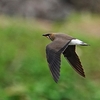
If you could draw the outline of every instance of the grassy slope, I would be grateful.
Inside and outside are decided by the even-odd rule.
[[[74,14],[76,15],[72,15],[69,19],[64,22],[50,22],[30,20],[17,18],[12,18],[1,16],[0,19],[0,99],[5,100],[99,100],[100,98],[100,89],[99,85],[100,81],[99,82],[100,76],[100,62],[99,64],[100,58],[99,56],[100,52],[100,44],[99,31],[96,31],[98,35],[91,34],[93,35],[87,34],[92,31],[88,31],[93,28],[93,26],[89,26],[89,30],[85,25],[91,23],[94,25],[93,23],[97,20],[98,23],[100,20],[100,18],[88,15]],[[81,39],[81,40],[85,41],[91,45],[92,46],[86,47],[78,47],[77,50],[80,57],[86,73],[86,77],[85,79],[81,77],[76,73],[75,72],[66,61],[62,55],[62,66],[60,79],[58,83],[59,84],[54,83],[54,82],[50,74],[47,64],[45,56],[45,48],[46,44],[51,42],[43,37],[42,38],[42,34],[49,31],[64,32]],[[94,23],[98,26],[99,24]]]

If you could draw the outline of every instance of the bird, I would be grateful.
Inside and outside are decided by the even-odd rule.
[[[88,46],[88,44],[76,38],[72,38],[74,37],[68,35],[64,33],[48,33],[41,35],[44,36],[50,39],[52,42],[46,46],[46,56],[49,68],[52,76],[55,82],[57,83],[59,79],[60,75],[61,58],[61,54],[63,54],[66,59],[72,67],[77,73],[83,77],[85,77],[85,73],[83,67],[79,58],[76,52],[75,51],[76,45],[84,46]]]

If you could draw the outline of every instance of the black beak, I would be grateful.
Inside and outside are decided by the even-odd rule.
[[[45,34],[41,35],[44,36],[48,36]]]
[[[47,34],[43,34],[42,36],[49,36],[50,34],[48,32]]]

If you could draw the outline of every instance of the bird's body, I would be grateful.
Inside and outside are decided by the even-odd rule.
[[[78,45],[87,46],[87,43],[85,43],[82,41],[78,39],[72,37],[66,34],[56,33],[48,33],[50,34],[46,34],[42,35],[45,36],[49,38],[52,42],[46,46],[46,51],[47,61],[52,75],[55,81],[55,82],[59,82],[58,81],[60,74],[61,57],[61,54],[63,54],[66,59],[67,59],[70,64],[81,76],[85,77],[85,75],[80,61],[75,51],[75,45]]]

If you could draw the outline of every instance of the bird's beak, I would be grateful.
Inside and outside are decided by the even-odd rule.
[[[49,33],[45,33],[47,34],[43,34],[42,36],[49,36],[51,34]]]
[[[42,36],[46,36],[44,33]]]
[[[48,34],[44,34],[41,36],[44,36],[48,38],[49,38]]]
[[[41,36],[48,36],[48,34],[44,34]]]

